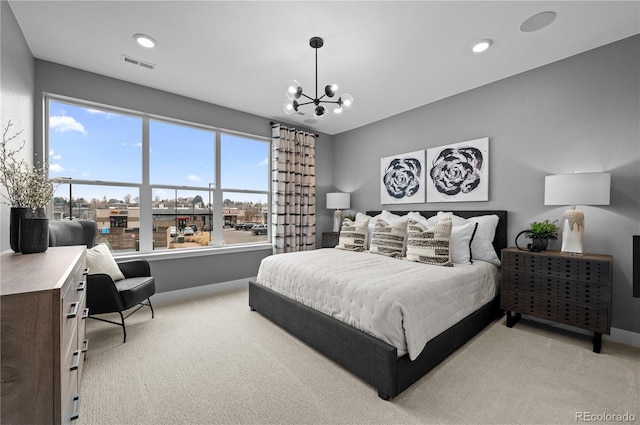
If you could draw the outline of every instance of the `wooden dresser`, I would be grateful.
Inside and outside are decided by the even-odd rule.
[[[501,307],[507,312],[507,326],[512,327],[523,314],[574,326],[594,332],[593,351],[600,352],[602,334],[610,334],[611,318],[612,257],[608,255],[593,254],[573,255],[555,251],[529,252],[513,248],[502,249],[502,272]],[[510,313],[515,311],[515,317]]]
[[[23,255],[3,251],[0,262],[1,330],[1,378],[0,382],[1,398],[0,424],[67,424],[78,418],[80,399],[79,393],[83,361],[89,344],[85,337],[85,320],[88,315],[85,292],[86,284],[85,246],[68,246],[64,247],[52,247],[43,253]]]

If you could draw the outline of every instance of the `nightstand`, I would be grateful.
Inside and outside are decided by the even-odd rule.
[[[323,232],[322,235],[322,248],[332,248],[339,244],[339,232],[335,232],[331,231],[333,232]]]
[[[573,255],[557,251],[528,252],[511,247],[502,250],[502,268],[501,307],[506,310],[507,326],[512,327],[520,318],[524,314],[585,329],[594,332],[593,351],[599,354],[601,347],[601,338],[603,333],[609,335],[611,322],[611,296],[612,256],[595,254]]]

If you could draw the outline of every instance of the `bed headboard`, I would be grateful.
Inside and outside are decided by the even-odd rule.
[[[498,216],[499,220],[494,238],[493,245],[499,258],[501,258],[501,249],[508,247],[507,234],[507,210],[447,210],[460,217],[467,218],[482,215],[490,215],[494,214]],[[417,211],[426,218],[429,218],[436,215],[440,210],[433,211]],[[381,213],[383,211],[367,211],[366,214],[370,216],[375,216]],[[401,215],[406,215],[410,211],[388,211],[394,214]]]

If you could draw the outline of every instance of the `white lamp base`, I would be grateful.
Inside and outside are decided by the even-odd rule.
[[[580,210],[575,209],[565,210],[563,217],[563,223],[562,244],[561,251],[564,252],[580,255],[584,253],[583,243],[584,221],[584,213]]]
[[[338,232],[340,231],[341,223],[341,212],[340,210],[336,210],[334,213],[334,225],[333,230],[334,232]]]

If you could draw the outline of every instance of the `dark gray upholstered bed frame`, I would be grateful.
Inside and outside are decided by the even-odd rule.
[[[322,353],[376,388],[380,398],[387,400],[397,395],[419,379],[472,338],[500,315],[499,294],[490,302],[428,342],[419,357],[412,362],[407,355],[398,358],[396,348],[372,336],[327,315],[279,294],[250,280],[249,285],[249,306],[315,349]],[[502,210],[485,210],[483,211],[452,211],[457,215],[466,218],[481,215],[497,214],[500,218],[493,243],[499,257],[502,248],[507,247],[507,212]],[[422,215],[428,218],[437,214],[437,211],[420,211]],[[374,216],[381,211],[368,211],[367,215]],[[391,211],[395,214],[404,215],[408,211]]]

